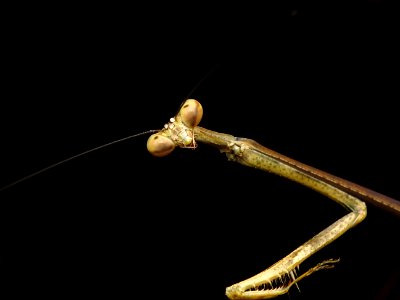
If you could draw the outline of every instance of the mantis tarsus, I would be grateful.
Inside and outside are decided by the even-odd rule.
[[[332,267],[337,260],[328,260],[321,262],[314,267],[303,273],[297,273],[300,264],[319,250],[332,242],[351,228],[363,221],[367,214],[366,204],[360,199],[374,203],[395,214],[400,215],[400,202],[396,200],[340,178],[311,167],[279,154],[249,139],[235,137],[231,135],[215,132],[198,126],[203,114],[203,109],[200,103],[192,98],[185,101],[176,116],[170,119],[169,123],[165,125],[163,130],[152,135],[149,139],[147,145],[150,152],[156,156],[165,156],[172,152],[176,146],[187,148],[195,148],[198,141],[214,146],[227,155],[228,160],[232,160],[247,166],[264,170],[290,179],[317,191],[342,205],[350,212],[292,252],[287,256],[259,274],[226,288],[226,295],[231,299],[263,299],[272,298],[287,293],[291,286],[295,285],[303,278],[310,275],[318,270]]]

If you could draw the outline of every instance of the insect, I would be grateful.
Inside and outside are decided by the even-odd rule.
[[[235,137],[231,135],[216,132],[198,126],[203,115],[203,109],[200,103],[192,98],[184,102],[177,115],[166,124],[163,130],[152,135],[149,139],[147,145],[149,152],[156,156],[161,157],[170,154],[177,146],[185,148],[196,148],[196,140],[214,146],[226,155],[228,159],[250,167],[261,169],[290,179],[317,191],[339,203],[350,212],[322,231],[266,270],[252,277],[226,288],[226,295],[231,299],[266,299],[273,298],[288,292],[291,286],[296,285],[302,279],[321,269],[331,268],[339,261],[334,259],[325,260],[303,273],[298,274],[300,264],[321,249],[331,243],[347,231],[364,220],[367,215],[366,204],[360,199],[374,203],[391,212],[400,216],[400,202],[396,200],[340,178],[303,164],[264,147],[253,140]]]
[[[356,196],[371,197],[370,201],[384,207],[398,216],[400,210],[398,201],[375,193],[364,188],[328,174],[309,167],[267,149],[252,140],[237,138],[231,135],[211,131],[198,126],[203,114],[203,109],[200,103],[193,99],[185,101],[176,116],[172,117],[162,130],[156,132],[148,139],[147,148],[154,156],[165,156],[169,154],[177,147],[187,148],[191,150],[197,149],[200,143],[206,143],[216,147],[221,151],[226,154],[229,160],[239,162],[247,166],[264,169],[262,161],[271,159],[269,167],[276,174],[286,176],[300,182],[335,199],[351,211],[337,222],[319,234],[308,243],[304,244],[270,269],[255,276],[226,288],[226,295],[231,299],[269,299],[287,293],[292,286],[298,285],[299,281],[319,270],[333,267],[339,261],[335,259],[328,259],[320,262],[308,270],[300,271],[298,266],[311,255],[332,242],[339,236],[363,220],[366,216],[365,204],[346,193],[352,189]],[[264,155],[272,155],[266,159]],[[262,165],[256,165],[259,161]],[[249,150],[251,154],[246,154]]]
[[[162,190],[169,189],[176,191],[176,193],[172,193],[173,197],[166,202],[174,203],[174,199],[179,202],[180,201],[188,202],[192,204],[197,202],[197,194],[203,193],[197,187],[199,183],[195,184],[198,179],[196,173],[195,168],[189,164],[194,160],[193,156],[200,152],[200,153],[206,149],[210,148],[207,160],[211,159],[215,156],[216,161],[214,161],[214,165],[223,163],[225,160],[223,156],[216,153],[212,147],[208,147],[204,145],[200,142],[195,139],[194,144],[190,143],[190,139],[194,137],[191,136],[191,129],[187,131],[177,131],[178,136],[181,132],[184,138],[189,140],[189,143],[187,145],[183,144],[184,148],[189,148],[185,151],[180,151],[177,153],[184,153],[184,162],[180,165],[176,163],[179,161],[174,161],[176,156],[174,154],[170,155],[163,159],[154,159],[153,157],[145,155],[144,151],[140,153],[135,152],[135,154],[130,153],[123,156],[125,160],[128,157],[132,157],[132,161],[127,163],[124,160],[124,164],[118,160],[118,156],[121,151],[122,146],[118,146],[112,153],[115,154],[113,164],[116,165],[109,170],[111,170],[110,174],[114,174],[113,177],[117,176],[116,170],[122,168],[126,171],[122,171],[118,178],[119,179],[115,181],[121,180],[122,177],[127,178],[123,182],[131,191],[132,185],[135,186],[141,185],[134,179],[132,183],[132,178],[136,178],[131,174],[129,177],[126,173],[128,169],[133,169],[134,173],[141,169],[141,180],[153,182],[155,189],[152,194],[158,194],[158,189]],[[109,203],[110,200],[104,201],[98,196],[101,192],[96,193],[96,197],[91,198],[88,194],[87,196],[88,190],[92,190],[97,189],[100,191],[108,184],[112,186],[110,177],[105,181],[99,177],[93,176],[97,179],[89,179],[82,175],[82,182],[80,186],[84,185],[89,184],[90,188],[84,190],[80,190],[80,188],[74,188],[74,192],[70,192],[66,190],[70,188],[69,185],[73,185],[76,177],[79,177],[80,174],[74,175],[76,173],[76,169],[69,178],[63,176],[63,180],[65,185],[61,190],[65,193],[70,196],[74,195],[75,198],[71,197],[69,201],[73,206],[80,207],[77,210],[73,209],[66,209],[65,216],[62,216],[61,219],[66,224],[70,223],[70,216],[74,216],[75,224],[79,224],[81,228],[86,228],[83,218],[76,217],[76,211],[81,210],[83,205],[83,211],[86,211],[86,220],[89,215],[89,220],[93,220],[93,215],[89,214],[93,206],[94,207],[99,206],[104,208],[104,210],[99,210],[103,212],[107,211],[105,203]],[[282,214],[282,217],[277,217],[277,220],[272,222],[267,228],[262,228],[261,230],[266,236],[260,236],[260,230],[253,228],[244,224],[241,227],[247,228],[243,231],[247,232],[248,235],[245,239],[251,242],[250,246],[246,246],[244,247],[249,248],[259,247],[258,244],[266,243],[270,244],[269,248],[280,248],[280,243],[276,241],[271,243],[268,239],[268,232],[277,230],[282,229],[282,235],[289,236],[295,235],[293,225],[291,225],[291,228],[286,228],[285,223],[290,224],[291,219],[285,219],[286,213],[281,211],[277,211],[273,214],[276,216]],[[113,199],[118,202],[110,202],[115,204],[118,203],[120,204],[116,205],[112,211],[115,211],[115,215],[124,216],[120,219],[124,219],[124,217],[132,219],[131,215],[128,216],[128,211],[135,211],[137,207],[129,209],[128,210],[126,206],[123,210],[115,208],[122,203],[118,201],[119,198],[121,199],[125,198],[128,193],[128,189],[122,192],[118,190],[122,185],[121,183],[112,191],[118,195],[123,195],[121,198],[115,195],[110,195],[109,199]],[[237,215],[235,219],[235,223],[240,221],[247,220],[243,223],[250,221],[252,215],[256,215],[260,219],[262,214],[257,213],[257,207],[253,206],[254,202],[251,207],[244,207],[242,216]],[[103,171],[107,170],[111,166],[105,167],[100,164],[104,159],[104,153],[99,152],[99,156],[94,155],[94,159],[95,163],[89,163],[90,167],[87,164],[84,168],[88,169],[92,168],[96,170]],[[267,203],[273,207],[271,202],[277,201],[283,197],[279,195],[269,196],[266,191],[266,199],[260,199],[259,198],[260,202]],[[291,277],[286,276],[284,279],[288,282],[292,276],[297,276],[297,279],[299,279],[301,275],[307,272],[307,268],[302,268],[299,270],[295,269],[296,274],[288,272],[287,274]],[[116,236],[126,236],[132,234],[132,227],[128,226],[122,226],[118,228],[120,233]],[[51,184],[46,190],[51,188],[52,189],[54,188],[54,192],[50,193],[52,195],[57,195],[58,192],[59,194],[61,189],[50,186],[54,184],[54,179],[57,183],[57,178],[53,178],[52,174],[55,174],[50,172],[46,175],[48,179],[53,179]],[[224,167],[231,168],[237,168],[242,172],[249,168],[247,168],[231,162],[227,162],[227,165],[223,165]],[[295,287],[289,290],[297,290],[296,283],[297,283],[301,292],[304,293],[304,284],[301,283],[304,281],[296,282],[292,281],[292,285]],[[307,199],[302,200],[296,199],[285,199],[288,203],[293,201],[298,202],[302,202],[302,206],[307,206]],[[244,260],[255,251],[250,251],[249,253],[243,254],[243,249],[242,252],[236,253],[235,255],[238,259],[242,254]],[[56,199],[52,196],[48,202],[47,200],[45,206],[52,205],[58,205],[59,201],[53,201]],[[141,197],[134,194],[131,198],[133,203],[138,203],[142,202]],[[260,272],[268,266],[264,264],[264,259],[258,261],[259,267]],[[335,264],[338,266],[333,273],[338,269],[340,270],[340,266],[342,263],[346,261],[346,257],[344,255],[339,262]],[[243,186],[249,186],[257,185],[258,181],[255,183],[250,182],[242,181]],[[64,169],[58,170],[57,173],[67,170],[71,175],[71,171],[68,167],[68,164],[66,164]],[[245,279],[240,273],[243,271],[238,267],[237,271],[239,274],[237,278]],[[87,200],[82,201],[82,197],[78,195],[80,195],[82,191],[84,191]],[[95,218],[93,223],[97,224],[101,224],[102,220]],[[234,284],[237,281],[231,280],[227,282],[227,286]],[[182,178],[189,179],[187,178],[197,178],[192,182],[191,180],[185,181],[187,180],[182,181]],[[226,214],[226,218],[229,220],[231,217],[222,210],[221,215]],[[310,281],[311,282],[316,278],[318,278],[318,274],[315,276],[311,276]],[[274,178],[265,178],[261,176],[263,182],[272,179]],[[171,216],[171,211],[166,207],[168,206],[163,207]],[[225,122],[229,122],[230,116],[225,116]],[[142,163],[150,166],[144,167],[137,167]],[[234,117],[234,123],[238,123],[240,120],[240,116],[236,120]],[[37,195],[43,195],[43,191],[34,193]],[[360,224],[362,225],[366,221],[368,221],[369,213],[366,219]],[[137,163],[137,158],[140,154],[142,158]],[[33,185],[37,181],[36,177],[36,181],[26,182]],[[175,219],[179,220],[179,216],[172,214]],[[163,224],[167,224],[170,220],[168,217]],[[57,228],[57,220],[52,220],[54,224],[56,221],[56,226],[53,228]],[[234,197],[228,191],[224,194],[231,195],[230,197]],[[168,117],[175,117],[172,113],[170,116],[167,116],[166,120],[168,120]],[[319,213],[313,213],[310,218],[317,215]],[[222,203],[231,202],[227,200],[222,200]],[[78,233],[80,229],[76,228],[77,229],[72,231]],[[163,257],[162,261],[163,260],[168,260],[168,257]],[[209,103],[207,108],[209,108],[213,106]],[[87,156],[86,157],[91,158],[88,160],[93,160],[93,157]],[[156,231],[151,235],[156,237]],[[158,165],[162,165],[162,168],[155,167]],[[351,233],[347,233],[343,236],[351,235]],[[36,202],[29,201],[30,205]],[[207,116],[208,109],[205,112],[205,116]],[[157,172],[150,171],[155,168]],[[84,160],[76,160],[79,162],[86,161]],[[340,209],[340,213],[345,212],[345,211]],[[234,261],[232,261],[232,265],[236,265]],[[303,214],[303,212],[298,212],[299,215]],[[139,229],[142,225],[137,224]],[[156,266],[152,267],[149,268],[153,270]],[[178,182],[176,180],[177,178],[181,178]],[[237,246],[239,249],[244,246]],[[248,203],[248,198],[244,201]],[[30,222],[30,225],[34,224],[34,222]],[[146,207],[150,208],[149,203]],[[272,187],[269,187],[270,190],[273,190]],[[28,196],[25,201],[28,202]],[[269,257],[267,253],[265,258]],[[276,283],[272,282],[270,283],[273,285]],[[288,212],[292,209],[288,208]],[[338,255],[342,255],[341,251]],[[13,191],[17,191],[14,189],[9,192]],[[39,198],[36,195],[35,199]],[[233,129],[232,133],[236,131]],[[257,173],[258,178],[260,174]],[[190,174],[189,177],[185,175]],[[225,187],[229,190],[231,188]],[[283,252],[284,255],[288,253]],[[335,245],[336,241],[332,244]],[[264,287],[267,288],[268,284]],[[216,170],[215,168],[210,170]],[[184,172],[190,172],[188,173],[182,173]],[[237,229],[240,227],[234,227]],[[257,236],[253,236],[254,233]],[[234,245],[233,248],[237,248]],[[328,263],[327,266],[331,266]],[[233,269],[237,269],[234,266]],[[190,286],[187,283],[186,286]],[[112,227],[116,229],[117,227]],[[317,260],[316,264],[319,262]],[[112,149],[113,147],[108,148]],[[205,190],[206,188],[201,189]],[[340,242],[340,239],[337,241]],[[113,231],[116,232],[117,230]]]

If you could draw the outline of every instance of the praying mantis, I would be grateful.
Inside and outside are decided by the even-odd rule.
[[[184,295],[193,294],[192,283],[206,280],[206,287],[196,292],[203,298],[210,295],[226,299],[225,288],[262,271],[345,214],[346,210],[330,200],[289,180],[229,161],[213,147],[197,142],[197,148],[177,149],[166,158],[155,158],[146,151],[146,139],[137,138],[133,147],[125,143],[106,148],[36,177],[3,193],[15,199],[14,220],[26,225],[15,237],[34,237],[40,232],[40,245],[53,245],[55,239],[60,244],[74,245],[89,256],[89,262],[76,253],[56,248],[53,254],[35,254],[46,267],[70,257],[81,263],[72,269],[79,270],[82,265],[90,265],[94,271],[87,271],[98,282],[113,281],[108,274],[123,274],[119,267],[109,266],[104,269],[110,272],[99,272],[99,261],[105,258],[117,257],[118,264],[143,275],[160,267],[164,269],[177,268],[183,273],[193,275],[180,279],[179,287]],[[348,144],[346,133],[330,130],[335,142],[319,148],[330,136],[322,137],[312,130],[309,122],[303,131],[298,125],[301,120],[292,113],[287,119],[275,101],[269,109],[258,108],[261,102],[255,96],[263,91],[252,92],[253,86],[244,85],[248,99],[255,99],[240,106],[220,100],[223,95],[198,96],[204,108],[204,115],[200,125],[217,131],[250,138],[301,161],[325,168],[324,161],[337,160],[330,148],[342,149],[342,170],[360,170],[367,175],[371,172],[370,184],[380,179],[393,180],[387,173],[377,173],[377,166],[382,166],[381,170],[389,170],[396,162],[394,157],[389,164],[384,155],[367,162],[360,159]],[[76,117],[72,109],[80,105],[64,106],[71,111],[54,132],[49,131],[48,124],[59,124],[57,120],[47,119],[45,110],[34,118],[48,120],[43,128],[32,121],[2,147],[10,147],[14,159],[8,170],[14,172],[14,178],[33,170],[95,146],[130,134],[129,123],[139,124],[133,131],[144,131],[164,123],[174,116],[181,101],[150,101],[155,96],[149,95],[149,102],[138,103],[138,108],[132,111],[116,106],[117,118],[104,118],[99,112]],[[377,288],[394,277],[386,269],[393,270],[391,257],[397,250],[393,238],[398,219],[370,205],[365,220],[328,246],[315,254],[308,268],[306,259],[297,276],[327,259],[340,259],[332,271],[321,271],[299,282],[289,290],[290,297],[322,297],[329,293],[344,293],[356,282]],[[142,268],[133,262],[122,260],[139,251],[138,257],[147,257],[150,265]],[[146,253],[165,236],[172,238],[171,247],[156,246],[157,254]],[[28,257],[32,245],[22,238],[15,245],[23,244],[17,251],[25,251],[18,257]],[[154,289],[153,285],[145,280],[137,279],[144,291]],[[174,283],[165,278],[156,290],[166,290]],[[372,274],[362,280],[358,274],[365,274],[371,270],[378,270],[378,276]],[[124,241],[133,236],[139,246],[131,247]],[[287,130],[278,123],[287,120],[295,129]],[[377,237],[381,237],[382,247],[379,255],[375,249]],[[307,140],[310,144],[314,139],[317,152],[305,147]],[[196,254],[187,265],[184,253]],[[238,86],[230,77],[226,86]],[[57,274],[70,269],[62,264]],[[46,226],[36,225],[39,220],[46,220]],[[351,291],[358,295],[362,292],[358,287]],[[207,279],[199,275],[205,270],[208,274]],[[84,273],[74,275],[85,281]],[[220,264],[210,264],[216,256]],[[360,162],[353,166],[351,157]],[[237,232],[244,243],[237,242]],[[140,221],[143,215],[148,216],[145,222]],[[205,230],[194,230],[200,224]],[[218,81],[219,87],[226,93],[223,85]],[[120,116],[120,110],[130,116]],[[368,151],[368,141],[362,149]],[[370,243],[367,234],[374,235]],[[5,165],[9,156],[3,155]],[[308,152],[313,153],[313,157],[304,154]],[[190,236],[182,229],[189,229]],[[339,114],[341,124],[345,121]],[[386,147],[380,139],[381,148]],[[119,275],[120,283],[125,280]],[[108,241],[106,248],[102,241]],[[14,145],[17,138],[19,147]],[[91,117],[86,123],[86,115]],[[47,214],[49,207],[53,213]],[[351,152],[347,158],[345,152]]]
[[[251,140],[243,139],[237,139],[232,136],[213,132],[197,126],[200,121],[202,113],[196,112],[197,109],[203,110],[201,106],[196,100],[189,100],[182,105],[182,109],[186,107],[194,107],[188,117],[180,112],[169,122],[163,130],[151,136],[148,141],[148,150],[156,156],[163,156],[167,154],[176,147],[179,146],[193,150],[200,150],[200,143],[204,142],[220,148],[223,152],[227,152],[228,159],[233,160],[241,159],[242,150],[253,146],[257,149],[265,149]],[[288,292],[291,286],[297,285],[299,290],[301,290],[301,279],[320,269],[329,268],[337,263],[338,259],[328,259],[320,262],[308,270],[299,270],[298,265],[291,266],[287,265],[282,268],[270,271],[270,277],[266,277],[265,273],[231,286],[227,288],[226,295],[231,299],[268,299]],[[350,223],[349,228],[345,228],[340,234],[364,219],[366,214],[364,205],[356,200],[355,213],[350,213],[348,218],[354,218],[353,223]],[[394,211],[397,215],[397,201],[385,199],[384,203],[394,204]],[[188,125],[182,125],[185,118],[189,118]],[[170,138],[175,139],[176,145],[171,143]],[[332,236],[330,243],[338,237]],[[160,145],[158,139],[162,139],[162,143]],[[328,243],[323,243],[322,247]]]
[[[126,297],[141,298],[168,296],[185,299],[226,299],[225,288],[262,271],[345,214],[346,210],[327,198],[292,182],[227,160],[213,148],[199,142],[196,149],[181,149],[162,159],[152,157],[146,150],[146,138],[112,147],[62,166],[4,192],[0,199],[12,207],[1,211],[9,217],[3,229],[12,233],[3,245],[12,254],[11,267],[18,275],[13,293],[24,290],[31,296],[41,297],[53,289],[57,294],[69,292],[71,298],[84,293],[89,297],[103,296],[107,290],[111,299]],[[302,27],[292,36],[276,30],[278,26],[244,26],[243,33],[254,32],[256,43],[238,37],[237,16],[229,15],[235,24],[220,18],[225,14],[217,13],[218,21],[224,27],[213,29],[217,41],[225,40],[224,32],[232,36],[232,42],[221,50],[220,58],[232,52],[230,79],[219,79],[220,95],[196,95],[206,111],[201,126],[236,136],[249,138],[288,156],[398,199],[396,175],[390,174],[399,167],[396,148],[397,129],[382,125],[381,120],[397,116],[397,108],[381,102],[396,99],[395,65],[388,52],[398,53],[397,48],[370,37],[378,22],[373,21],[365,33],[367,43],[354,50],[348,42],[358,39],[359,28],[337,33],[341,37],[348,32],[349,38],[342,42],[329,33],[313,34],[305,41]],[[130,26],[121,26],[117,23],[105,18],[108,34],[101,27],[93,34],[93,28],[97,23],[89,20],[87,30],[80,26],[65,38],[51,22],[43,24],[47,28],[55,28],[55,33],[44,34],[45,46],[38,48],[38,55],[29,53],[36,45],[24,45],[18,60],[35,62],[24,68],[12,68],[25,80],[17,81],[10,100],[6,95],[3,103],[12,101],[17,107],[11,121],[2,126],[2,149],[1,174],[13,179],[81,151],[130,134],[164,124],[174,113],[183,99],[174,84],[185,90],[184,80],[196,71],[196,60],[213,61],[205,52],[221,48],[205,34],[203,39],[185,30],[182,42],[172,49],[172,43],[160,45],[158,37],[150,36],[138,41]],[[318,272],[294,286],[280,299],[341,298],[371,299],[387,286],[399,285],[396,238],[399,226],[396,218],[373,206],[368,206],[367,217],[349,232],[317,253],[310,266],[329,258],[340,259],[334,269]],[[196,20],[183,20],[181,11],[176,18],[183,29],[195,23],[203,28],[204,14]],[[255,66],[253,70],[236,70],[238,59]],[[357,108],[348,113],[348,99],[354,99]],[[375,85],[380,92],[363,101]],[[248,61],[257,48],[260,53],[253,63]],[[377,65],[388,66],[371,70],[371,56]],[[6,107],[2,107],[2,120],[11,113]],[[176,64],[184,52],[185,58],[180,69]],[[271,39],[271,32],[277,32],[281,39]],[[87,48],[80,41],[90,44],[94,36],[97,41]],[[245,86],[248,75],[255,84]],[[157,66],[160,60],[172,62],[167,65]],[[75,22],[69,16],[63,27]],[[306,260],[299,271],[307,272]],[[318,121],[310,122],[316,116],[306,111],[314,110]],[[316,104],[307,103],[310,93]],[[337,116],[324,116],[333,109]],[[32,31],[32,39],[36,41],[37,31]],[[392,42],[395,31],[387,35]],[[154,274],[158,275],[155,282],[150,280]],[[136,42],[131,46],[127,45],[133,38]],[[236,83],[231,77],[242,77]],[[177,53],[177,58],[164,49]],[[149,38],[158,43],[149,45]],[[166,30],[168,36],[176,30]]]
[[[362,222],[367,215],[366,204],[357,198],[365,199],[382,207],[395,214],[400,216],[400,202],[394,199],[303,164],[266,148],[252,140],[212,131],[198,126],[203,115],[203,109],[200,103],[192,98],[183,103],[177,115],[170,120],[159,133],[152,134],[147,143],[147,149],[155,156],[162,157],[171,153],[176,147],[189,148],[197,148],[196,140],[214,146],[227,156],[228,160],[232,160],[247,166],[264,170],[291,179],[319,192],[342,205],[350,212],[309,240],[285,257],[264,271],[252,277],[235,284],[226,289],[226,295],[231,299],[269,299],[287,293],[292,285],[296,285],[302,279],[321,269],[332,268],[338,260],[331,259],[323,261],[300,275],[297,274],[300,264],[318,251],[334,241],[348,230]]]

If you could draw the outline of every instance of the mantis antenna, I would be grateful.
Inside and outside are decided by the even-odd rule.
[[[196,148],[198,141],[215,147],[227,155],[228,160],[237,162],[246,166],[256,168],[282,176],[299,183],[322,194],[335,201],[347,209],[348,213],[293,251],[288,255],[257,275],[226,288],[226,294],[229,299],[269,299],[287,293],[292,286],[297,284],[300,280],[319,270],[332,268],[338,260],[331,259],[323,261],[307,271],[299,274],[299,265],[315,253],[335,240],[351,228],[363,221],[367,214],[366,201],[387,210],[400,217],[400,202],[396,200],[346,180],[301,163],[267,148],[250,139],[235,137],[231,135],[212,131],[198,126],[203,115],[203,109],[200,103],[194,99],[189,99],[184,102],[176,116],[167,123],[162,130],[150,136],[147,142],[147,148],[151,154],[157,157],[162,157],[168,155],[178,146],[184,148]]]
[[[15,181],[7,185],[0,188],[0,192],[18,184],[40,174],[56,167],[67,162],[82,156],[93,152],[120,142],[137,137],[139,136],[157,132],[160,130],[149,130],[144,132],[143,132],[125,137],[96,147],[85,151],[67,158],[52,164],[35,172],[30,174]]]

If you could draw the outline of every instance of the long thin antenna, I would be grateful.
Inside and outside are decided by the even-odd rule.
[[[204,75],[192,89],[188,94],[185,100],[189,98],[194,92],[205,80],[206,79],[220,66],[218,65],[216,65]]]
[[[158,132],[161,130],[149,130],[144,132],[143,132],[119,139],[99,146],[70,157],[66,159],[60,161],[56,163],[50,165],[31,174],[21,178],[20,179],[9,184],[1,188],[0,187],[0,192],[1,192],[15,185],[35,176],[55,167],[84,155],[95,151],[106,147],[135,137],[143,135]]]

